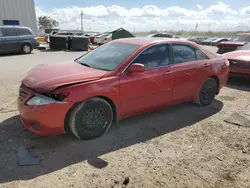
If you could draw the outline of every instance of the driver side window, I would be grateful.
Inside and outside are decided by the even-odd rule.
[[[163,66],[166,66],[170,64],[169,53],[169,48],[167,44],[158,44],[160,45],[155,45],[151,47],[150,47],[144,51],[135,59],[133,63],[139,63],[144,65],[146,70],[155,68]]]

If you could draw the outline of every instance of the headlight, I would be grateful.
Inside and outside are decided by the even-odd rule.
[[[62,104],[67,102],[57,101],[51,98],[41,95],[36,95],[33,97],[29,100],[28,99],[27,105],[45,105],[55,103],[60,103]]]

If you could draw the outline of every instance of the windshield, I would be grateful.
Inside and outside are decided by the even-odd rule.
[[[247,44],[237,50],[250,50],[250,43]]]
[[[239,35],[232,37],[230,41],[237,42],[250,42],[250,35]]]
[[[86,66],[97,69],[110,71],[115,69],[127,59],[139,46],[139,45],[127,43],[117,42],[112,42],[103,45],[90,52],[83,56],[78,59],[77,58],[77,62]]]

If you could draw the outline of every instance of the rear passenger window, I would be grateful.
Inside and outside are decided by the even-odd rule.
[[[1,28],[2,34],[4,37],[12,36],[16,36],[16,34],[13,28],[3,28],[5,27]]]
[[[209,59],[204,53],[197,49],[196,52],[197,61],[198,60],[205,60]]]
[[[28,29],[24,28],[16,28],[17,34],[20,36],[32,35],[32,34]]]
[[[196,57],[196,53],[194,48],[190,46],[181,44],[174,44],[172,45],[173,47],[173,53],[174,63],[178,64],[192,61],[196,61],[197,60]]]

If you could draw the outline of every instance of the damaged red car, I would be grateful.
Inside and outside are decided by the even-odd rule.
[[[26,128],[34,133],[41,135],[51,135],[62,134],[68,131],[72,132],[75,136],[81,139],[92,139],[100,136],[108,130],[113,123],[117,123],[123,119],[161,108],[189,101],[193,101],[202,106],[207,106],[212,102],[215,96],[226,83],[228,78],[229,66],[228,60],[224,57],[213,53],[192,42],[175,39],[151,39],[129,38],[127,39],[121,39],[110,42],[93,50],[71,62],[57,63],[48,65],[44,64],[38,66],[31,70],[23,81],[20,87],[18,104],[21,120]]]
[[[223,54],[229,52],[234,51],[239,48],[240,48],[249,42],[250,42],[250,33],[241,33],[237,34],[238,35],[232,37],[229,41],[224,41],[219,43],[218,45],[218,49],[217,53],[219,54]]]
[[[249,43],[235,51],[223,54],[229,60],[230,64],[230,73],[228,73],[232,76],[243,77],[249,77],[250,79],[250,43]]]

